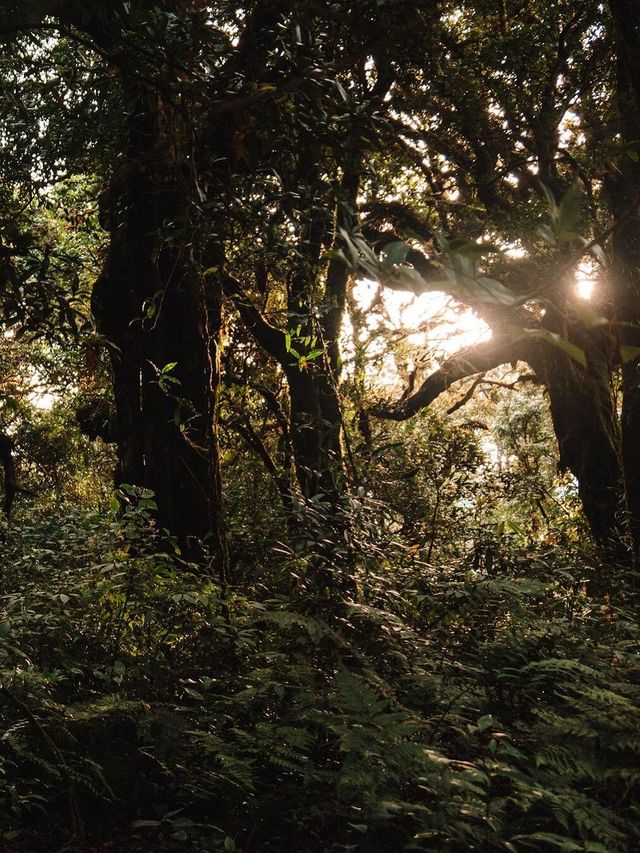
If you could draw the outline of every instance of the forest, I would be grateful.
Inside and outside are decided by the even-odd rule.
[[[640,850],[640,11],[638,0],[217,0],[1,0],[0,5],[0,779],[0,849],[9,853],[206,853],[353,853],[539,851],[618,853]]]

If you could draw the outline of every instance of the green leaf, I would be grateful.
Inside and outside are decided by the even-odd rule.
[[[480,731],[483,731],[489,728],[493,725],[493,718],[491,714],[489,714],[482,717],[477,720],[477,726]]]
[[[547,224],[542,223],[537,226],[537,232],[544,240],[552,245],[556,245],[556,236],[554,230]]]
[[[409,251],[409,247],[402,241],[395,241],[386,245],[382,250],[385,265],[391,266],[404,263],[406,261]]]
[[[541,186],[546,200],[549,213],[551,218],[554,223],[557,221],[558,215],[558,207],[554,196],[550,188],[541,182]]]
[[[605,317],[601,315],[589,306],[581,302],[576,302],[569,305],[569,311],[573,314],[589,329],[600,327],[608,324],[609,320]]]
[[[448,248],[447,250],[450,255],[456,254],[468,257],[475,261],[489,254],[498,254],[502,251],[499,247],[492,243],[483,243],[473,240],[462,238],[454,238],[448,242]]]
[[[590,254],[604,267],[609,267],[609,260],[607,255],[602,246],[598,243],[594,243],[589,249]]]
[[[566,338],[558,334],[545,329],[521,329],[515,328],[513,334],[515,339],[524,336],[540,339],[562,350],[583,367],[587,368],[587,361],[585,352]]]
[[[501,282],[495,279],[484,276],[479,276],[471,285],[474,295],[481,301],[487,303],[495,303],[509,305],[516,304],[520,298]]]
[[[172,362],[167,364],[161,369],[161,374],[165,374],[169,372],[175,368],[177,364],[177,362]]]
[[[558,210],[557,227],[557,231],[559,235],[566,233],[575,232],[580,220],[582,209],[582,186],[580,182],[576,181],[565,194],[561,200]]]
[[[512,840],[531,841],[544,842],[547,849],[554,847],[566,853],[573,853],[573,851],[582,851],[585,849],[582,844],[576,842],[570,838],[553,833],[547,832],[537,832],[531,834],[514,836]]]
[[[640,347],[624,344],[620,346],[621,361],[625,364],[636,359],[640,356]]]

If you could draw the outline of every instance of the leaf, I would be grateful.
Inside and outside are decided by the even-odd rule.
[[[530,834],[514,836],[512,840],[531,841],[535,841],[544,842],[548,850],[550,845],[566,853],[573,853],[573,851],[582,851],[585,849],[582,844],[577,843],[573,839],[553,833],[547,832],[538,832]]]
[[[607,255],[602,246],[598,243],[594,243],[589,249],[590,254],[604,267],[609,267],[609,260]]]
[[[447,250],[450,255],[455,254],[465,256],[477,260],[489,254],[500,254],[502,250],[493,243],[481,243],[477,241],[463,238],[456,238],[448,242],[448,248]]]
[[[580,220],[582,209],[582,184],[577,180],[569,189],[562,198],[558,209],[557,230],[559,236],[564,233],[575,232]]]
[[[340,95],[341,99],[346,103],[348,102],[348,94],[338,80],[333,80],[333,82]]]
[[[542,223],[537,226],[537,232],[544,240],[552,245],[556,245],[556,236],[554,230],[547,224]]]
[[[167,364],[161,369],[161,374],[165,374],[169,372],[175,368],[177,364],[177,362],[172,362]]]
[[[501,282],[495,279],[484,276],[479,276],[472,285],[472,287],[479,300],[484,302],[511,305],[518,303],[520,297],[515,294],[506,286]]]
[[[640,356],[640,347],[624,344],[620,345],[620,353],[623,364],[625,364],[636,359]]]
[[[397,264],[401,264],[406,261],[409,251],[409,247],[402,241],[394,241],[384,246],[382,253],[384,257],[384,263],[392,266]]]
[[[565,229],[558,232],[558,242],[572,242],[574,241],[579,243],[585,247],[588,241],[581,235],[577,231]]]
[[[566,352],[569,356],[585,368],[587,367],[587,361],[585,351],[567,339],[558,334],[549,332],[549,333],[541,336],[550,343]]]
[[[493,725],[493,718],[491,714],[487,714],[477,720],[477,726],[480,731],[484,731],[489,728]]]
[[[545,184],[541,182],[541,185],[543,192],[552,221],[555,223],[558,217],[558,207],[554,196],[551,190]]]
[[[569,311],[573,314],[584,324],[587,329],[597,328],[608,324],[609,320],[597,312],[589,306],[579,302],[569,304]]]
[[[585,353],[581,348],[574,344],[566,338],[558,334],[545,329],[529,329],[515,328],[513,333],[516,340],[524,335],[530,337],[542,340],[564,351],[583,367],[587,368],[587,361]]]

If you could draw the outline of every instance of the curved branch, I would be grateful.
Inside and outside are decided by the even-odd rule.
[[[279,329],[269,324],[257,307],[243,294],[241,284],[231,275],[225,274],[222,278],[222,288],[225,295],[232,300],[239,313],[243,323],[247,329],[264,349],[284,367],[287,362],[287,352],[284,333]]]
[[[427,407],[454,383],[462,379],[486,372],[503,364],[520,360],[528,361],[530,357],[530,343],[519,340],[500,338],[480,343],[473,347],[464,349],[450,358],[424,381],[418,391],[395,405],[373,407],[372,414],[385,419],[400,421],[408,419],[422,409]]]
[[[227,421],[226,425],[237,432],[243,439],[248,447],[255,452],[273,479],[285,509],[290,508],[293,495],[288,474],[290,468],[277,465],[271,456],[263,440],[254,429],[248,416],[233,418]]]
[[[447,409],[447,414],[450,415],[456,412],[472,399],[476,390],[482,382],[485,375],[485,372],[478,374],[463,396],[454,403],[451,407]]]
[[[366,224],[389,222],[396,228],[416,237],[425,242],[434,239],[434,232],[430,225],[409,205],[399,202],[374,201],[361,207],[361,211],[368,214],[366,218]]]

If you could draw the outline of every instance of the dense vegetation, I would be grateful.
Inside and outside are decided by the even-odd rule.
[[[630,851],[640,849],[640,603],[640,21],[632,1],[406,0],[204,2],[200,0],[5,0],[0,13],[0,437],[5,513],[0,528],[0,845],[7,852],[88,851]]]

